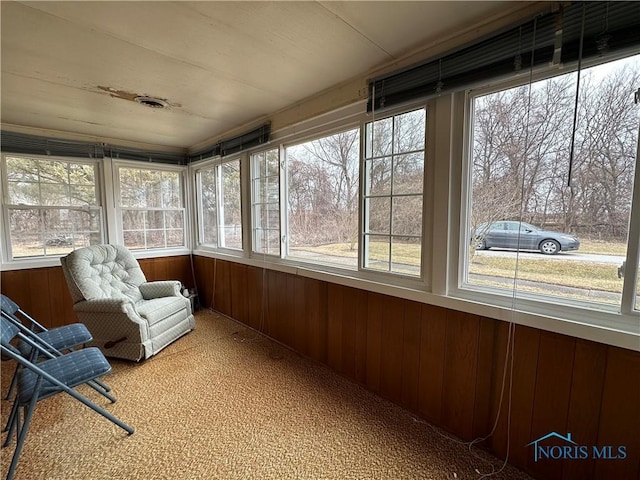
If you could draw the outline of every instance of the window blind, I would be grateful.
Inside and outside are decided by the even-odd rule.
[[[574,2],[561,8],[557,11],[543,14],[439,57],[389,74],[370,79],[367,112],[383,110],[420,99],[425,99],[443,93],[471,87],[483,81],[509,76],[531,68],[554,63],[568,63],[578,59],[583,15],[584,13],[584,27],[583,58],[587,58],[640,47],[640,2]]]
[[[238,136],[218,142],[205,148],[189,154],[189,160],[190,162],[218,156],[226,156],[235,153],[267,143],[270,139],[270,122]]]
[[[104,154],[103,144],[98,143],[84,142],[51,138],[15,132],[5,131],[0,131],[0,147],[3,152],[37,155],[43,155],[67,157],[82,158],[102,158]]]

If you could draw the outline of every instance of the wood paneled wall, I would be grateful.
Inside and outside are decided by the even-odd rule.
[[[18,304],[22,309],[48,328],[76,322],[77,318],[73,309],[73,304],[61,266],[22,270],[2,271],[0,278],[0,291]],[[145,259],[139,260],[140,265],[148,281],[172,279],[178,280],[191,289],[194,283],[189,255],[180,256]]]
[[[261,331],[305,355],[327,364],[337,372],[468,441],[490,432],[498,415],[496,431],[483,445],[503,459],[509,447],[509,461],[539,479],[640,479],[640,353],[523,326],[515,326],[513,349],[513,380],[511,403],[506,393],[501,405],[500,397],[509,333],[509,325],[501,321],[279,272],[196,256],[194,262],[201,303]],[[569,433],[580,446],[626,445],[627,459],[534,460],[532,448],[528,443],[553,431],[563,434]]]

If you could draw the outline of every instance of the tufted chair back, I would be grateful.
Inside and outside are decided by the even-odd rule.
[[[107,244],[105,245],[95,245],[74,251],[62,259],[64,271],[74,303],[86,300],[93,300],[107,298],[117,298],[128,297],[135,303],[142,299],[139,286],[147,281],[137,261],[129,251],[124,246]]]

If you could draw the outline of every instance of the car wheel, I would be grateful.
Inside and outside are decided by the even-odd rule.
[[[554,240],[549,239],[542,241],[539,248],[541,253],[549,255],[557,254],[560,250],[560,244]]]
[[[475,249],[478,250],[486,250],[487,248],[485,240],[482,238],[478,238],[480,239],[476,239],[475,245]]]

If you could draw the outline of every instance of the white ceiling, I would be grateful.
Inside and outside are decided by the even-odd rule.
[[[440,38],[452,36],[489,17],[495,17],[513,6],[511,2],[454,1],[442,2],[201,2],[1,2],[1,61],[1,118],[4,125],[17,125],[169,147],[187,148],[284,108],[338,84],[357,77],[396,60]],[[134,95],[148,95],[165,99],[171,105],[166,109],[150,109],[130,100]]]

